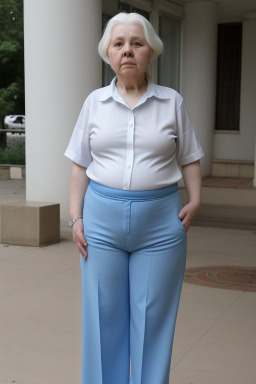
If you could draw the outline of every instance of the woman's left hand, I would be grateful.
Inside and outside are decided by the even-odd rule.
[[[201,202],[201,177],[200,160],[196,161],[188,164],[182,167],[182,172],[187,192],[188,198],[188,203],[181,210],[178,216],[187,232],[194,219],[199,210]]]
[[[181,210],[178,216],[182,223],[182,224],[186,231],[187,232],[189,228],[197,214],[199,210],[200,206],[200,204],[191,202],[187,204],[181,209]]]

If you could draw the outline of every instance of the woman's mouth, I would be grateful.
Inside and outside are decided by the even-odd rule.
[[[123,65],[135,65],[135,63],[130,61],[126,61],[121,64]]]

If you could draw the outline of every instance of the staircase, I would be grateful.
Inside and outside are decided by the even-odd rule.
[[[199,212],[193,224],[199,226],[208,226],[225,228],[242,229],[256,231],[256,189],[253,185],[253,178],[223,177],[211,177],[203,179],[202,190],[202,204]],[[188,201],[185,188],[180,188],[181,195],[184,202]]]

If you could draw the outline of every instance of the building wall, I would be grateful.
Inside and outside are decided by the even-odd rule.
[[[213,158],[223,160],[254,161],[255,153],[255,142],[254,138],[256,127],[256,70],[256,47],[255,43],[256,39],[256,19],[254,15],[249,15],[244,18],[243,23],[242,56],[241,92],[240,107],[240,128],[239,132],[214,132],[213,147]]]
[[[103,8],[101,0],[75,0],[71,2],[67,0],[24,0],[25,32],[25,69],[26,91],[26,153],[27,175],[26,184],[27,200],[47,202],[59,202],[61,206],[61,217],[66,220],[69,216],[69,186],[71,162],[63,156],[84,100],[92,90],[101,86],[101,61],[97,52],[97,46],[101,33],[101,13],[114,14],[117,10],[117,0],[103,0]],[[255,96],[256,87],[255,18],[247,16],[244,21],[242,85],[241,100],[241,130],[239,134],[214,134],[213,145],[213,157],[223,159],[254,160],[254,134],[256,117]],[[144,8],[153,9],[152,19],[157,26],[157,10],[161,4],[161,10],[172,10],[174,16],[181,17],[182,7],[164,0],[142,1],[132,3],[136,5],[140,4]],[[212,111],[214,107],[214,71],[211,71],[210,78],[212,96],[207,99],[211,104],[208,121],[200,126],[196,127],[199,139],[208,140],[204,127],[208,130],[213,123]],[[201,85],[200,80],[194,88],[196,95],[188,91],[185,101],[188,105],[200,93]],[[212,1],[192,1],[188,9],[195,5],[200,16],[199,5],[211,7]],[[190,112],[193,122],[202,121],[200,117],[201,109],[196,107]],[[182,91],[189,88],[186,82],[187,74],[182,70]],[[196,32],[197,17],[190,25],[191,33]],[[205,61],[210,55],[201,50],[201,54]],[[214,51],[214,40],[208,39]],[[212,142],[212,129],[207,132]],[[213,35],[209,27],[209,37]],[[215,59],[212,51],[212,63]],[[184,31],[186,19],[184,19]]]
[[[212,105],[200,111],[196,104],[196,100],[200,104],[199,98],[190,97],[190,93],[194,93],[195,85],[191,91],[191,79],[188,74],[192,73],[194,79],[197,69],[190,66],[190,70],[184,62],[181,73],[182,86],[181,92],[185,98],[199,137],[202,141],[207,158],[203,160],[203,170],[205,175],[210,173],[209,156],[214,159],[223,160],[254,161],[255,151],[254,137],[255,123],[254,125],[255,117],[251,106],[252,102],[252,96],[256,88],[254,78],[256,74],[254,70],[255,66],[256,55],[255,48],[253,43],[256,39],[256,35],[252,26],[253,22],[249,22],[245,19],[243,22],[243,47],[242,70],[241,99],[240,122],[240,132],[220,132],[214,131],[215,117],[213,111],[215,111],[215,88],[211,85],[212,94],[211,101]],[[240,1],[234,0],[232,10],[227,4],[219,3],[219,9],[217,22],[233,22],[242,21],[243,17],[247,11],[248,4],[245,2],[243,6]],[[191,9],[190,12],[196,9],[207,7],[211,13],[210,7],[214,9],[214,2],[208,1],[184,1],[184,15],[183,30],[186,30],[186,9]],[[187,40],[191,40],[196,31],[201,27],[208,26],[208,21],[205,26],[203,22],[202,11],[200,19],[194,17],[194,28],[190,25],[188,34],[183,34],[184,41],[182,42],[183,50],[187,45]],[[103,0],[103,12],[114,15],[117,11],[117,0]],[[200,58],[199,65],[203,67],[198,71],[198,75],[208,71],[208,75],[214,83],[216,82],[214,71],[209,70],[210,66],[205,67],[202,52],[200,52]],[[216,68],[216,56],[214,53],[216,46],[212,46],[212,56],[209,55],[209,45],[205,53],[215,61],[212,65]],[[198,95],[200,95],[200,87],[204,87],[207,81],[199,82]],[[157,12],[156,1],[152,9],[155,14]],[[210,135],[210,144],[205,135]],[[204,36],[203,30],[199,34],[199,36]],[[152,19],[156,20],[156,16],[154,13]],[[198,49],[194,48],[195,56]],[[183,58],[187,53],[183,51]],[[187,21],[191,23],[189,16]],[[210,40],[208,44],[214,44]],[[208,124],[207,121],[207,113],[208,113]],[[145,1],[140,3],[144,5]],[[206,111],[211,110],[210,113]]]

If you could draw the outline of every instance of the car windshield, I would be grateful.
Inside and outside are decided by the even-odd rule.
[[[18,116],[14,121],[14,123],[23,123],[23,118],[20,116]]]

